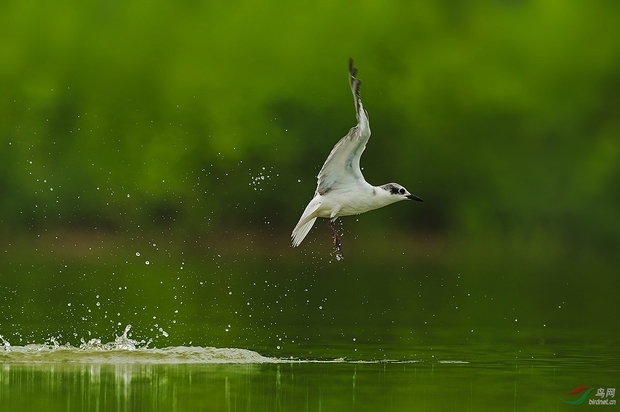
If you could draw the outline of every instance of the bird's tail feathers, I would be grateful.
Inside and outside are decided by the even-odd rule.
[[[293,231],[291,236],[293,247],[299,246],[311,229],[317,217],[314,213],[321,207],[321,202],[315,197],[307,206],[304,211],[299,221]]]
[[[300,222],[295,228],[292,233],[292,243],[293,247],[299,246],[307,235],[313,226],[316,220],[316,217],[314,217],[304,223]]]

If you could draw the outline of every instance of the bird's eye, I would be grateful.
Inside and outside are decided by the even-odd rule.
[[[403,195],[405,194],[405,190],[404,188],[400,188],[399,193]]]

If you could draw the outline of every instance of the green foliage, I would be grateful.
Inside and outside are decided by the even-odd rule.
[[[174,225],[196,231],[234,219],[240,227],[268,221],[277,228],[291,229],[314,189],[314,177],[333,144],[354,124],[353,106],[346,79],[347,57],[354,57],[364,84],[362,93],[374,133],[362,161],[368,181],[377,184],[396,180],[427,201],[421,208],[395,208],[391,213],[429,231],[481,236],[499,233],[520,238],[548,231],[559,243],[587,239],[593,246],[617,244],[620,224],[620,65],[619,6],[615,1],[523,2],[478,3],[369,1],[304,3],[243,1],[235,2],[166,1],[106,3],[64,1],[46,4],[10,0],[0,4],[0,95],[0,225],[6,228],[79,225],[128,230],[135,226]]]

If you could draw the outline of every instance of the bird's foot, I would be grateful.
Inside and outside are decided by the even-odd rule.
[[[342,244],[340,238],[337,234],[334,234],[334,246],[336,250],[340,253],[342,253]]]
[[[334,236],[334,249],[335,247],[334,256],[338,262],[343,259],[344,259],[344,256],[342,250],[342,244],[339,236],[335,233]]]
[[[339,260],[343,259],[342,247],[342,243],[340,237],[334,227],[331,220],[328,220],[328,225],[332,233],[333,237],[334,246],[336,254],[336,259]]]

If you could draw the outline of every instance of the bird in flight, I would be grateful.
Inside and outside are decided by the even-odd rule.
[[[299,246],[311,229],[317,218],[327,218],[329,227],[332,233],[336,251],[341,255],[341,239],[332,224],[338,217],[356,215],[380,208],[402,200],[414,200],[422,202],[421,198],[408,192],[404,187],[396,183],[389,183],[379,186],[374,186],[365,181],[360,168],[360,159],[371,134],[367,112],[363,107],[360,96],[361,81],[356,78],[357,70],[354,66],[353,60],[349,58],[349,80],[355,104],[357,123],[334,147],[326,160],[317,177],[318,184],[314,196],[305,209],[291,236],[293,247]]]

